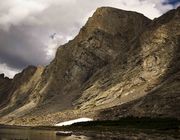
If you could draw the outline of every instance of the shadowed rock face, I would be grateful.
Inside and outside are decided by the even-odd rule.
[[[47,123],[52,124],[64,120],[80,117],[91,117],[103,119],[116,119],[122,116],[134,115],[135,116],[163,116],[179,117],[180,113],[178,109],[179,105],[179,71],[180,27],[180,9],[173,10],[158,18],[152,21],[140,14],[135,12],[125,11],[108,7],[103,7],[97,9],[93,15],[75,38],[66,44],[58,48],[55,59],[45,69],[32,67],[18,75],[11,81],[13,89],[10,93],[11,97],[7,104],[0,112],[3,116],[1,122],[13,124],[28,124],[35,125]]]
[[[4,74],[0,74],[0,109],[2,107],[5,102],[5,100],[6,102],[9,95],[9,90],[11,87],[11,82],[12,80],[4,76]]]

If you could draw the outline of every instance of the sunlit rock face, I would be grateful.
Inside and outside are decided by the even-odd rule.
[[[108,95],[112,97],[108,97],[106,95],[106,91],[100,86],[103,86],[103,81],[112,79],[113,82],[116,79],[118,79],[114,74],[119,71],[126,71],[126,67],[128,62],[128,54],[135,45],[135,40],[138,36],[145,28],[150,22],[150,20],[142,15],[137,13],[124,11],[112,8],[102,7],[104,8],[99,8],[80,31],[78,35],[75,39],[64,45],[59,47],[55,58],[51,64],[46,68],[45,73],[45,77],[48,77],[47,82],[50,78],[52,82],[48,85],[49,87],[46,95],[56,97],[51,101],[53,102],[60,98],[64,99],[59,105],[58,109],[69,108],[85,108],[82,106],[87,106],[87,108],[94,108],[94,105],[98,104],[98,100],[103,97],[102,96],[106,96],[105,101],[100,103],[102,105],[111,98],[113,100],[114,93],[112,92]],[[110,86],[115,85],[115,82],[106,86],[104,88],[110,88]]]
[[[103,7],[98,9],[82,28],[77,36],[66,44],[59,47],[54,60],[49,65],[44,68],[40,67],[32,67],[24,71],[12,80],[13,91],[11,91],[11,98],[1,110],[2,118],[3,122],[13,124],[26,124],[37,125],[45,123],[49,125],[59,122],[82,117],[105,119],[116,119],[123,116],[133,115],[136,116],[163,116],[179,117],[180,113],[177,107],[180,107],[179,96],[180,84],[179,80],[180,36],[180,9],[173,10],[158,18],[152,21],[141,14],[135,12],[125,11],[108,7]],[[21,104],[16,104],[20,101]]]
[[[40,80],[41,74],[43,71],[43,67],[42,67],[29,66],[20,73],[16,75],[15,75],[14,79],[10,80],[8,78],[8,83],[2,82],[7,85],[6,86],[8,90],[6,93],[7,96],[0,111],[0,117],[2,117],[1,121],[2,120],[6,120],[8,121],[15,117],[17,117],[22,115],[25,113],[29,112],[29,110],[33,107],[34,107],[33,105],[35,102],[36,101],[34,97],[36,96],[34,91],[36,90],[36,86],[37,86]]]
[[[111,118],[116,119],[115,115],[116,116],[125,116],[130,115],[137,116],[162,117],[166,116],[171,117],[175,117],[180,118],[180,109],[179,111],[180,103],[180,43],[180,8],[176,9],[178,10],[173,10],[167,13],[159,18],[154,20],[142,34],[140,37],[141,49],[140,53],[143,59],[141,64],[142,68],[141,75],[141,80],[143,77],[143,81],[147,83],[147,87],[143,93],[148,93],[147,95],[122,105],[123,106],[118,106],[111,108],[102,110],[99,114],[100,119],[107,119]]]

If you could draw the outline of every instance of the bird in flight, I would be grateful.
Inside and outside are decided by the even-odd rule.
[[[49,36],[51,37],[49,38],[54,39],[56,35],[56,33],[53,33],[53,34]]]

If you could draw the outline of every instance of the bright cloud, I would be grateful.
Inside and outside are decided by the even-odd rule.
[[[47,39],[47,43],[45,40],[46,44],[44,45],[47,46],[46,49],[46,54],[47,58],[45,59],[49,59],[49,58],[53,59],[55,54],[55,52],[60,45],[64,44],[73,38],[70,36],[66,36],[60,35],[56,33],[55,33],[51,35],[50,34],[50,39]]]
[[[15,25],[19,24],[28,17],[33,16],[33,15],[41,12],[47,8],[47,4],[43,3],[43,1],[33,0],[7,0],[2,3],[1,7],[3,10],[0,17],[0,25],[3,25],[1,27],[5,27],[5,29],[8,29],[10,25]]]
[[[5,64],[0,64],[0,73],[2,73],[6,72],[6,76],[10,77],[8,78],[13,78],[16,73],[20,72],[20,70],[14,69],[9,67]]]

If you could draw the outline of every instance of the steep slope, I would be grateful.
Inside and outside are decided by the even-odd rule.
[[[84,116],[105,119],[111,119],[111,115],[115,119],[121,116],[133,115],[144,116],[165,116],[180,117],[179,111],[177,110],[180,105],[177,103],[179,99],[179,69],[180,25],[180,8],[169,12],[159,18],[152,21],[141,14],[134,12],[121,10],[108,7],[103,7],[97,9],[93,15],[75,38],[66,44],[59,47],[57,51],[55,59],[44,69],[35,67],[26,69],[12,80],[12,85],[16,87],[11,91],[11,99],[0,112],[2,117],[0,122],[14,124],[36,125],[43,124],[53,124],[62,120],[75,118],[79,116]]]
[[[9,93],[10,95],[9,90],[11,87],[11,82],[12,80],[4,76],[4,74],[0,74],[0,108],[2,108],[4,104],[5,104],[8,99],[8,97],[10,96]]]
[[[128,56],[127,63],[123,64],[121,62],[120,66],[124,66],[125,69],[121,70],[118,66],[118,64],[115,65],[115,68],[112,72],[112,67],[106,67],[108,71],[101,74],[98,78],[99,83],[88,88],[80,98],[82,106],[80,107],[83,109],[89,108],[92,104],[93,108],[96,107],[99,109],[101,104],[104,105],[100,108],[105,108],[119,104],[119,105],[133,100],[150,93],[162,85],[175,74],[174,78],[177,78],[179,70],[179,48],[180,46],[179,41],[180,27],[179,9],[169,12],[158,19],[154,20],[147,28],[142,34],[139,39],[136,40],[136,44],[133,48],[133,44],[131,44],[131,49],[125,52]],[[165,92],[171,95],[172,99],[170,102],[173,100],[175,106],[179,104],[174,101],[178,100],[179,87],[179,83],[176,79],[172,85],[172,88],[168,88],[170,89]],[[104,87],[105,87],[103,93],[99,87]],[[163,100],[163,96],[163,92],[160,98]],[[168,103],[165,99],[164,104]],[[110,73],[110,76],[108,77],[107,73]],[[106,82],[106,84],[104,85],[103,80]],[[174,90],[173,85],[176,86]],[[173,95],[170,94],[174,91]],[[149,99],[149,105],[151,102]],[[169,107],[169,111],[172,109]],[[102,80],[102,76],[104,79]],[[88,99],[88,101],[85,100]]]
[[[3,104],[3,108],[1,108],[0,113],[0,117],[1,117],[5,116],[6,117],[1,119],[9,121],[7,118],[11,119],[10,120],[15,117],[17,117],[21,114],[23,114],[30,110],[32,108],[36,106],[35,104],[35,100],[37,100],[33,97],[35,96],[32,92],[32,90],[35,90],[37,86],[41,76],[42,71],[43,73],[43,69],[44,68],[40,67],[29,66],[20,73],[16,75],[15,76],[13,80],[10,80],[9,84],[5,83],[8,90],[8,98],[4,99],[5,103]],[[7,87],[8,86],[10,87]]]
[[[116,107],[103,110],[100,112],[98,117],[102,119],[117,119],[116,115],[120,117],[123,116],[138,116],[161,117],[175,117],[180,118],[180,109],[179,111],[180,103],[180,8],[176,9],[178,10],[173,10],[169,12],[157,19],[152,22],[147,30],[141,35],[141,39],[143,51],[147,51],[146,57],[148,58],[146,63],[142,66],[148,65],[148,71],[142,73],[151,80],[158,75],[157,82],[148,84],[152,87],[147,90],[148,95],[136,100],[121,106],[116,106]]]
[[[135,40],[134,39],[138,37],[139,33],[143,30],[150,21],[150,20],[142,15],[137,13],[124,11],[112,8],[99,8],[95,13],[88,21],[86,25],[82,28],[79,34],[75,39],[64,45],[60,47],[57,51],[56,57],[53,61],[45,70],[44,78],[48,83],[47,91],[43,96],[45,99],[48,98],[48,102],[50,101],[49,97],[51,96],[52,105],[58,101],[58,110],[68,109],[73,107],[72,102],[80,96],[82,96],[86,90],[93,82],[94,84],[99,76],[94,76],[101,71],[102,75],[106,73],[103,68],[108,65],[109,69],[113,63],[116,67],[117,65],[114,63],[124,63],[127,58],[127,52],[132,46],[128,45]],[[55,107],[51,107],[51,112],[53,109]],[[44,99],[42,104],[45,104]],[[83,99],[84,103],[87,101]],[[58,100],[61,99],[61,101]]]

